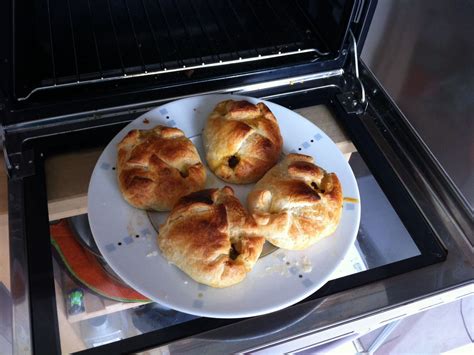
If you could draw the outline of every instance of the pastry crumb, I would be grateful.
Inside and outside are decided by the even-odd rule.
[[[149,252],[146,256],[146,257],[150,257],[157,256],[158,255],[158,251],[154,250],[156,251]]]
[[[310,260],[309,260],[307,256],[304,256],[302,259],[302,268],[303,272],[308,273],[312,271],[312,264]]]

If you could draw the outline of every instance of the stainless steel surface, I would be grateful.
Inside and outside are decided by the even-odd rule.
[[[463,195],[472,212],[474,208],[474,42],[474,2],[467,0],[429,0],[415,1],[385,0],[379,2],[362,54],[362,59],[377,77],[431,151],[439,163]]]
[[[28,271],[28,264],[24,240],[25,236],[22,233],[22,227],[13,221],[22,221],[18,217],[22,212],[21,204],[23,199],[22,189],[20,187],[21,182],[15,181],[9,183],[9,222],[10,249],[11,281],[12,311],[12,337],[14,352],[16,354],[27,354],[31,352],[31,347],[32,343],[30,317]]]
[[[402,321],[399,319],[387,325],[377,337],[367,350],[368,355],[372,355],[379,348],[395,329],[399,324]]]
[[[143,73],[131,74],[124,74],[120,76],[108,77],[102,77],[99,79],[84,80],[68,83],[37,87],[32,90],[26,96],[18,98],[18,101],[23,101],[28,99],[37,92],[50,90],[57,88],[72,87],[87,84],[91,84],[124,79],[157,75],[161,75],[174,72],[186,71],[235,64],[240,63],[257,61],[281,57],[299,55],[306,53],[314,53],[318,55],[324,54],[315,48],[303,49],[299,48],[298,50],[287,52],[280,52],[273,54],[265,55],[259,54],[254,57],[244,58],[240,57],[235,60],[222,61],[211,63],[205,63],[203,62],[199,65],[192,65],[188,66],[184,65],[182,67],[169,69],[165,67],[161,70],[151,71],[144,71]]]
[[[0,281],[0,314],[2,315],[0,318],[0,348],[5,355],[9,355],[13,353],[12,336],[12,301],[11,297],[10,292],[4,284]]]

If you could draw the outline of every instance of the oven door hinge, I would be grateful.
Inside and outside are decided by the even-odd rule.
[[[352,31],[350,31],[350,39],[352,43],[352,60],[349,62],[351,63],[348,71],[352,73],[354,80],[354,85],[351,85],[351,90],[337,95],[336,96],[338,100],[344,109],[347,113],[358,114],[365,112],[368,103],[367,100],[364,85],[360,79],[359,72],[359,55],[357,47],[357,43],[354,35]]]
[[[33,150],[26,150],[22,152],[8,153],[7,146],[5,143],[5,128],[0,124],[0,142],[3,149],[4,161],[9,179],[21,179],[25,177],[31,176],[35,174],[35,156]]]
[[[35,175],[35,161],[34,154],[33,150],[29,150],[17,153],[8,154],[8,153],[4,146],[4,156],[5,162],[7,169],[8,177],[13,180],[25,178],[26,177]]]
[[[352,91],[348,91],[350,92],[346,92],[339,94],[337,94],[336,97],[342,107],[347,114],[356,114],[358,115],[364,113],[368,105],[361,103],[359,98],[357,94]]]

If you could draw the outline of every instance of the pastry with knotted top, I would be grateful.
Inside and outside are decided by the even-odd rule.
[[[238,184],[242,184],[255,182],[259,179],[278,161],[282,147],[282,139],[276,118],[264,103],[253,104],[246,101],[227,100],[219,103],[208,118],[203,134],[204,146],[206,153],[206,160],[211,170],[219,177],[225,181]]]
[[[131,130],[118,145],[117,175],[120,189],[126,201],[137,208],[161,211],[170,210],[180,197],[203,188],[206,180],[206,172],[195,147],[180,129],[160,125],[148,130]]]
[[[271,243],[283,249],[298,250],[305,249],[322,238],[331,234],[336,230],[340,219],[343,201],[342,188],[336,174],[327,172],[313,163],[313,158],[305,155],[295,154],[288,154],[284,160],[267,172],[263,178],[257,183],[252,191],[248,196],[248,204],[250,212],[260,226],[260,233]]]
[[[221,189],[210,189],[198,191],[181,198],[171,211],[164,225],[160,226],[158,238],[158,244],[164,257],[183,271],[196,281],[214,287],[227,287],[241,282],[251,270],[261,253],[265,239],[258,234],[256,223],[243,207],[231,188],[227,186]]]

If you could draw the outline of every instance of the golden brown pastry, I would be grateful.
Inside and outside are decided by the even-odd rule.
[[[204,146],[206,153],[206,160],[211,170],[219,177],[225,181],[238,184],[242,184],[255,182],[263,176],[278,160],[282,147],[282,139],[276,118],[264,103],[252,104],[246,101],[227,100],[218,104],[208,118],[203,134]]]
[[[271,243],[283,249],[298,250],[305,249],[322,238],[329,235],[335,231],[340,219],[343,201],[342,188],[337,176],[333,173],[328,173],[314,164],[313,158],[305,155],[295,154],[288,154],[285,159],[269,171],[256,185],[248,197],[248,204],[250,212],[261,227],[260,232]]]
[[[222,189],[209,189],[195,192],[180,199],[171,212],[166,221],[160,228],[158,239],[158,244],[164,256],[170,261],[196,281],[214,287],[227,287],[241,282],[251,270],[261,253],[265,239],[256,234],[256,223],[243,207],[231,188],[226,186]]]
[[[149,130],[131,130],[118,145],[118,153],[117,172],[120,189],[126,201],[137,208],[163,211],[170,210],[180,197],[203,188],[206,180],[206,172],[195,147],[180,129],[163,126],[159,125]]]

